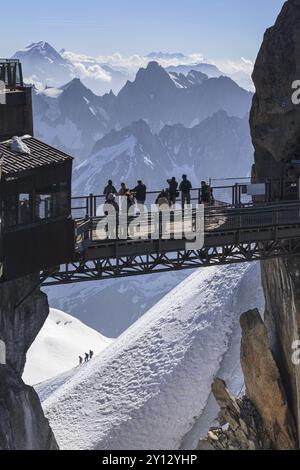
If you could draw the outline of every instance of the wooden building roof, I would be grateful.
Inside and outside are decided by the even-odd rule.
[[[30,150],[30,154],[19,153],[11,150],[11,140],[3,142],[0,142],[0,157],[2,176],[14,175],[24,172],[47,166],[59,164],[73,160],[73,158],[65,153],[42,142],[32,137],[24,137],[22,140]]]

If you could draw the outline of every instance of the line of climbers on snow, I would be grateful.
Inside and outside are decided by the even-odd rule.
[[[116,190],[112,180],[109,180],[108,183],[103,192],[107,204],[112,204],[118,213],[120,208],[116,200],[116,196],[125,197],[126,207],[121,209],[123,211],[128,211],[130,207],[136,205],[141,208],[145,205],[147,194],[147,188],[142,180],[138,180],[136,187],[132,190],[128,189],[125,183],[121,183],[120,191]],[[178,183],[175,177],[167,180],[168,188],[162,190],[157,197],[155,203],[159,208],[165,205],[174,206],[181,193],[181,203],[182,207],[191,204],[191,192],[193,188],[191,183],[188,179],[187,175],[183,175],[181,183]],[[213,188],[203,180],[202,180],[198,203],[210,206],[214,205],[214,201]]]
[[[91,350],[90,349],[89,353],[85,353],[84,355],[84,359],[82,356],[79,356],[79,365],[82,365],[84,361],[84,363],[86,363],[93,358],[94,354],[95,353]]]

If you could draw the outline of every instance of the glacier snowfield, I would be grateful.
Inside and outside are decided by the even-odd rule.
[[[118,338],[99,353],[96,358],[82,367],[76,367],[37,386],[46,415],[49,419],[61,449],[181,449],[193,449],[215,419],[218,413],[217,406],[211,395],[211,384],[216,374],[225,379],[233,392],[240,395],[243,390],[243,380],[239,362],[240,331],[239,316],[248,309],[258,307],[263,312],[264,302],[260,278],[260,265],[256,263],[203,269],[194,272],[162,299]]]

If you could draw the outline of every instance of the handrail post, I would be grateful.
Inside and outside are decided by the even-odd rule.
[[[85,216],[88,217],[89,217],[89,197],[87,196],[85,197],[86,207],[86,212]]]
[[[236,205],[236,186],[232,186],[232,206],[235,207]]]
[[[92,217],[93,217],[93,196],[92,192],[89,196],[89,216]]]
[[[97,196],[93,196],[93,217],[96,217],[97,215]]]
[[[159,214],[159,238],[161,241],[162,237],[162,212],[160,209]]]
[[[239,187],[238,183],[236,183],[235,188],[235,206],[240,206],[239,195]]]

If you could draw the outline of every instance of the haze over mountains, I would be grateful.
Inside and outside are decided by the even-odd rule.
[[[227,77],[209,78],[200,72],[192,71],[186,76],[176,73],[169,74],[155,62],[150,62],[146,69],[140,69],[133,82],[128,81],[117,96],[111,93],[102,96],[98,96],[84,86],[79,79],[74,79],[67,84],[57,89],[51,88],[41,91],[34,90],[34,97],[35,131],[36,135],[50,144],[74,155],[81,161],[94,152],[94,145],[107,134],[114,130],[118,131],[141,119],[145,121],[153,134],[159,134],[165,126],[180,125],[191,129],[221,110],[225,126],[228,116],[238,117],[244,119],[250,108],[252,94],[239,87],[236,83]],[[238,120],[233,120],[231,125],[241,128]],[[245,128],[245,141],[249,131]]]
[[[35,136],[75,156],[73,182],[73,194],[101,193],[107,180],[112,177],[116,186],[123,180],[131,187],[135,186],[137,178],[141,177],[150,189],[158,190],[166,185],[166,179],[174,175],[179,179],[184,171],[188,174],[194,186],[198,187],[202,179],[246,176],[250,173],[253,155],[248,122],[248,116],[252,99],[252,94],[224,75],[215,65],[197,61],[182,54],[150,53],[136,73],[132,67],[124,68],[116,56],[100,63],[91,57],[81,56],[65,51],[57,52],[44,41],[30,46],[14,56],[21,58],[26,77],[35,75],[34,81],[40,83],[33,90]],[[47,289],[51,306],[62,309],[82,319],[90,326],[110,337],[117,337],[182,280],[189,273],[174,273],[161,276],[152,276],[138,280],[132,279],[59,288]],[[87,84],[104,83],[111,88],[118,74],[119,86],[115,87],[115,91],[99,95],[94,93]]]
[[[81,194],[99,193],[99,188],[103,188],[110,174],[115,182],[126,181],[130,187],[134,187],[138,178],[142,177],[149,189],[155,190],[166,186],[166,180],[174,174],[179,178],[185,171],[189,174],[194,186],[198,188],[202,179],[231,177],[233,175],[246,175],[251,167],[252,157],[251,141],[248,131],[248,116],[242,119],[237,117],[230,117],[223,111],[219,111],[192,128],[186,128],[181,124],[164,126],[159,134],[152,133],[150,128],[144,120],[137,121],[119,131],[113,130],[105,136],[96,144],[90,157],[74,170],[74,193]]]
[[[12,57],[22,60],[24,77],[27,82],[34,84],[37,88],[42,89],[47,86],[54,87],[58,87],[68,82],[74,78],[80,78],[84,80],[85,84],[93,89],[96,93],[101,94],[108,92],[112,89],[119,90],[124,84],[129,77],[127,71],[116,70],[108,64],[102,63],[101,65],[92,60],[85,59],[83,63],[77,60],[69,60],[68,56],[64,54],[64,51],[58,52],[51,45],[45,41],[41,41],[36,43],[33,43],[15,53]]]
[[[209,60],[204,59],[201,54],[195,54],[187,55],[179,53],[152,52],[146,56],[136,55],[125,57],[118,53],[107,56],[95,57],[64,50],[58,51],[45,41],[40,41],[31,44],[16,52],[13,57],[21,59],[23,63],[24,73],[26,80],[36,84],[40,89],[46,86],[53,86],[58,87],[75,78],[80,78],[86,86],[99,95],[112,91],[117,94],[128,80],[133,80],[139,68],[146,67],[150,61],[157,61],[169,72],[174,72],[188,74],[192,69],[207,74],[209,78],[225,75],[235,79],[239,84],[251,91],[254,89],[251,77],[251,66],[245,66],[243,57],[239,64],[225,63],[225,73]]]

